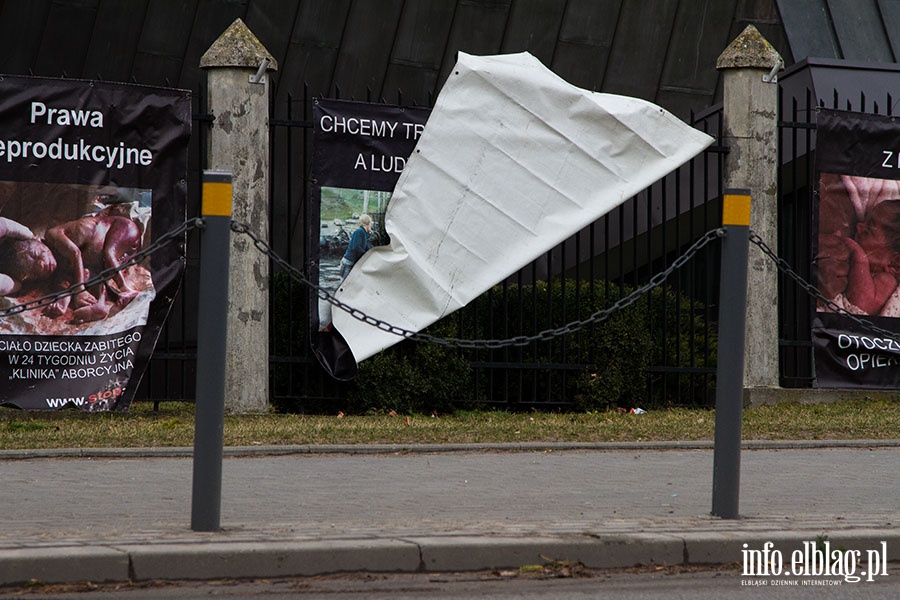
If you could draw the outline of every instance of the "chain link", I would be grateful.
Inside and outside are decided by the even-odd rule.
[[[615,313],[637,302],[644,294],[661,285],[676,270],[685,264],[711,241],[725,234],[722,228],[711,229],[697,240],[665,270],[658,273],[646,283],[606,308],[598,310],[585,319],[572,321],[558,328],[547,329],[530,336],[523,335],[502,339],[467,339],[436,336],[399,327],[374,317],[339,300],[328,290],[308,280],[303,273],[280,256],[245,224],[233,221],[230,227],[234,232],[248,236],[256,249],[265,255],[297,281],[315,291],[317,296],[356,319],[383,331],[411,340],[467,349],[495,349],[528,345],[535,342],[547,341],[576,332],[589,325],[605,321]],[[139,263],[172,241],[182,237],[191,230],[204,227],[202,218],[193,218],[161,236],[150,245],[134,254],[119,266],[101,271],[84,282],[26,302],[0,309],[0,318],[47,306],[67,296],[72,296],[93,286],[111,280],[116,273]],[[852,313],[822,295],[816,286],[806,280],[772,250],[758,234],[751,230],[748,239],[774,262],[779,270],[792,279],[809,295],[834,312],[845,316],[864,329],[890,339],[898,339],[897,333],[880,327],[870,321]]]
[[[779,270],[795,281],[808,295],[817,300],[832,311],[848,318],[865,330],[885,337],[889,339],[898,340],[897,333],[880,327],[860,316],[849,312],[844,308],[821,294],[816,286],[807,281],[790,266],[784,259],[779,257],[765,242],[760,236],[751,230],[748,237],[763,253],[774,261]]]
[[[193,217],[176,228],[162,235],[150,245],[129,257],[117,267],[112,267],[99,272],[82,283],[73,285],[53,293],[19,304],[0,309],[0,318],[8,317],[25,311],[37,309],[51,304],[67,296],[73,296],[94,286],[108,281],[114,277],[116,273],[139,263],[172,241],[181,237],[191,230],[203,226],[202,219]]]
[[[503,339],[467,339],[435,336],[402,328],[371,316],[337,299],[331,292],[308,280],[301,271],[276,254],[267,243],[250,230],[245,223],[232,222],[232,231],[249,236],[255,247],[288,273],[293,279],[314,290],[317,296],[337,308],[346,312],[356,319],[381,330],[407,339],[466,349],[495,349],[513,346],[525,346],[537,341],[546,341],[575,332],[588,325],[602,322],[618,311],[623,309],[638,301],[640,297],[660,285],[676,270],[685,264],[698,252],[711,241],[723,235],[724,230],[719,228],[708,231],[680,256],[664,271],[658,273],[645,284],[607,308],[596,311],[586,319],[573,321],[559,328],[544,330],[530,336],[519,336]]]

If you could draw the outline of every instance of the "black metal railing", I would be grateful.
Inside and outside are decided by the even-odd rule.
[[[667,269],[680,254],[720,220],[721,176],[725,148],[720,142],[495,287],[453,317],[458,336],[504,338],[525,335],[584,318],[598,309],[597,302],[611,303]],[[646,401],[658,405],[710,405],[714,402],[715,345],[718,293],[718,249],[711,244],[651,294],[641,308],[652,323],[656,349],[640,386]],[[458,401],[508,407],[573,408],[579,387],[595,373],[603,350],[589,345],[601,323],[553,340],[536,342],[525,347],[457,349],[472,371],[471,394]],[[306,228],[309,204],[312,143],[312,94],[305,88],[303,95],[274,103],[270,120],[271,196],[270,241],[273,251],[304,273],[308,267]],[[273,267],[270,303],[270,360],[271,400],[280,409],[304,411],[343,400],[349,385],[330,378],[319,365],[308,344],[309,293],[306,288]],[[166,400],[193,401],[196,384],[196,326],[199,255],[198,232],[189,233],[185,277],[135,398],[156,403]],[[199,216],[201,179],[206,160],[208,129],[214,118],[205,113],[204,89],[194,96],[193,139],[189,153],[187,219]],[[691,124],[720,140],[722,129],[721,105],[692,117]],[[409,351],[404,342],[390,350],[399,361]],[[398,91],[396,103],[403,105],[403,94]]]

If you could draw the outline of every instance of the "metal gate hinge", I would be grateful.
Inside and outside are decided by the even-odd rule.
[[[783,60],[779,58],[776,61],[770,72],[762,77],[762,81],[766,83],[778,83],[778,73],[784,66]]]
[[[249,82],[256,84],[266,84],[266,70],[269,65],[269,60],[264,58],[261,62],[257,71],[255,74],[249,76]]]

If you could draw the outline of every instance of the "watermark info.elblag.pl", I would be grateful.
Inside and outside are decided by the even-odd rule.
[[[870,582],[888,575],[887,542],[882,541],[875,548],[863,550],[837,548],[829,540],[804,541],[802,547],[787,554],[776,548],[773,542],[765,542],[761,549],[752,549],[745,542],[742,552],[742,585],[749,586],[835,586],[847,583]]]

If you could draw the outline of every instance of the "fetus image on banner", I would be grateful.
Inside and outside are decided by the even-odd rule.
[[[149,195],[130,190],[90,189],[86,186],[49,186],[37,184],[5,186],[4,191],[16,189],[27,196],[35,194],[34,188],[56,187],[52,190],[66,199],[52,201],[48,211],[36,219],[29,203],[3,202],[4,215],[15,214],[17,218],[0,217],[0,295],[6,296],[8,303],[17,304],[83,284],[102,271],[113,268],[115,274],[105,282],[92,285],[73,294],[59,297],[42,308],[18,314],[0,324],[0,332],[25,333],[78,334],[87,325],[100,322],[121,312],[143,292],[152,297],[153,287],[149,272],[139,264],[120,270],[120,266],[141,249],[149,215]],[[75,218],[73,209],[80,214]]]
[[[820,185],[819,232],[817,260],[820,292],[837,306],[852,314],[894,317],[900,316],[900,293],[897,288],[900,275],[900,181],[822,173]],[[820,302],[818,312],[829,312],[834,309]]]

